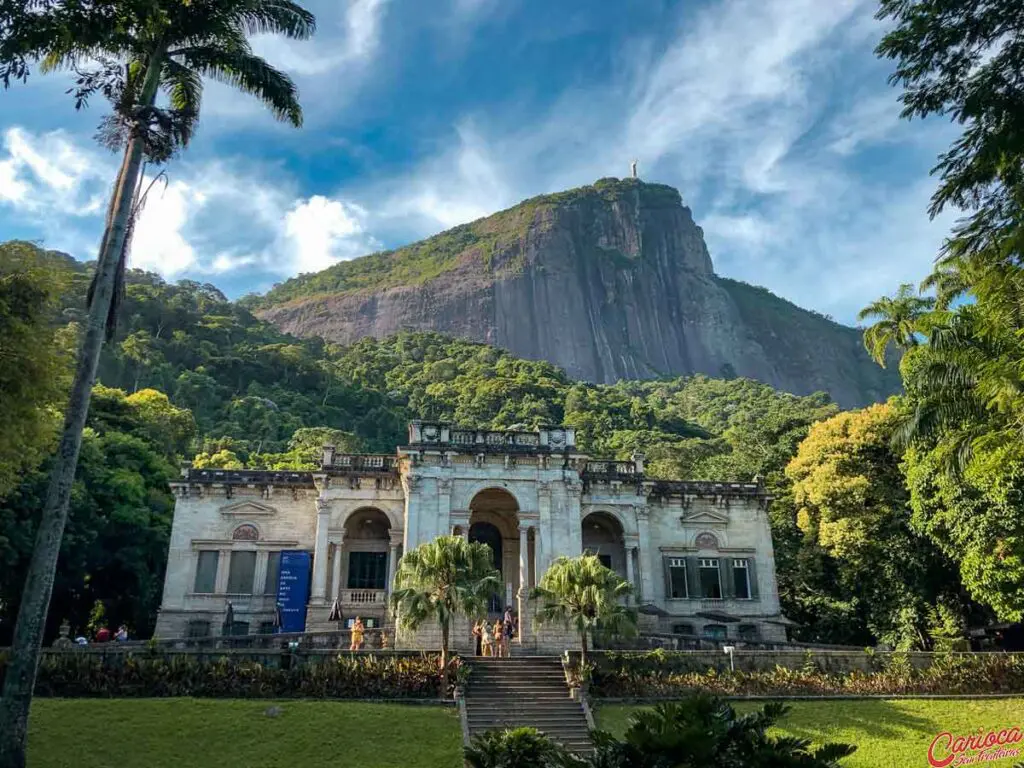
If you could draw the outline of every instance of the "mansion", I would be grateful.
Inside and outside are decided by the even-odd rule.
[[[633,603],[639,608],[642,631],[692,635],[718,640],[785,641],[787,620],[780,613],[765,490],[759,483],[703,482],[649,478],[641,455],[629,461],[595,461],[577,451],[573,427],[554,427],[531,431],[486,431],[418,421],[409,425],[409,441],[392,455],[347,455],[325,445],[319,471],[185,470],[180,481],[172,484],[176,500],[163,597],[155,635],[165,638],[222,634],[230,601],[233,634],[342,629],[330,618],[335,606],[349,622],[358,614],[369,628],[388,624],[387,599],[401,553],[442,535],[459,535],[490,545],[505,588],[490,605],[495,614],[510,604],[520,613],[523,643],[549,652],[566,646],[567,639],[557,628],[533,627],[527,594],[556,557],[593,553],[633,585]],[[397,637],[398,645],[415,646],[417,639]]]

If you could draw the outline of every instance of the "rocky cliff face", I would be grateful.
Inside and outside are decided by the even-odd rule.
[[[288,332],[348,343],[364,336],[382,337],[403,330],[434,330],[507,348],[518,356],[552,361],[574,377],[599,382],[701,373],[716,377],[747,376],[800,395],[825,389],[841,406],[856,406],[883,399],[900,385],[895,373],[878,368],[865,354],[857,331],[801,309],[761,289],[715,276],[702,233],[675,190],[666,186],[611,179],[577,190],[527,201],[520,206],[401,250],[340,264],[323,273],[290,280],[263,298],[259,314]]]

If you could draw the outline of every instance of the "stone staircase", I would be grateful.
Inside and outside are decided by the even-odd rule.
[[[470,738],[490,730],[528,726],[536,728],[574,752],[581,753],[593,750],[589,729],[582,703],[572,700],[565,680],[560,657],[515,657],[502,659],[474,657],[471,662],[472,669],[465,695],[465,704]]]

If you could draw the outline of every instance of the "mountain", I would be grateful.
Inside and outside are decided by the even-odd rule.
[[[590,186],[527,200],[512,208],[400,249],[336,264],[323,272],[298,276],[247,302],[257,314],[287,332],[347,344],[366,336],[382,338],[401,330],[433,330],[502,347],[523,358],[553,361],[575,378],[599,383],[700,373],[716,377],[749,377],[799,395],[824,390],[847,408],[881,400],[900,388],[895,371],[878,368],[864,352],[858,331],[796,306],[762,289],[715,275],[702,232],[675,188],[631,179],[603,179]]]

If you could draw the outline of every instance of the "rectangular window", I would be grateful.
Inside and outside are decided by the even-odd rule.
[[[188,622],[186,631],[187,637],[192,638],[206,637],[210,636],[210,622],[201,620],[192,620]]]
[[[704,626],[703,632],[704,637],[714,640],[724,640],[727,636],[727,631],[725,625],[719,625],[709,624]]]
[[[348,589],[385,589],[387,572],[387,552],[350,552],[349,557],[348,582]]]
[[[608,569],[612,569],[612,560],[610,554],[598,554],[598,558],[600,562],[604,567]]]
[[[741,639],[754,641],[758,639],[759,634],[757,625],[751,624],[740,624],[738,628],[738,634]]]
[[[682,558],[671,558],[669,562],[670,597],[674,599],[681,599],[689,597],[688,590],[686,570],[686,561]]]
[[[234,621],[229,628],[229,636],[247,636],[249,633],[249,623],[242,621]]]
[[[214,550],[198,551],[197,565],[194,586],[194,593],[212,594],[215,590],[219,557],[219,552]]]
[[[745,559],[735,559],[732,561],[734,588],[734,594],[737,599],[749,599],[751,595],[750,586],[748,561]]]
[[[256,556],[256,551],[233,551],[230,557],[227,593],[232,594],[253,594]]]
[[[691,624],[674,624],[672,627],[672,634],[694,635],[694,626]]]
[[[268,553],[266,577],[263,594],[268,595],[276,596],[278,591],[281,555],[281,551],[273,551]]]
[[[264,635],[274,634],[276,629],[273,621],[264,621],[259,623],[259,634]]]
[[[699,559],[699,568],[701,587],[701,596],[706,599],[722,599],[721,579],[718,559]]]

